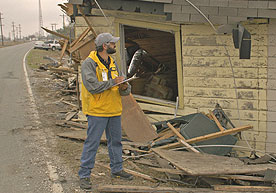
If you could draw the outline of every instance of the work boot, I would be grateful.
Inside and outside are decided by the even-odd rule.
[[[126,180],[132,180],[133,179],[133,175],[128,173],[123,170],[120,171],[115,173],[111,173],[111,177],[114,178],[118,178]]]
[[[90,178],[86,177],[88,178],[80,178],[80,188],[83,189],[91,189],[92,187],[91,181]]]

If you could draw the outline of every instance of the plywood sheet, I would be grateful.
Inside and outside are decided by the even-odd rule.
[[[127,95],[129,96],[122,96],[123,111],[122,114],[122,127],[124,130],[129,139],[135,142],[148,142],[154,139],[158,136],[156,132],[145,115],[144,114],[140,107],[135,100],[132,95]]]
[[[276,165],[269,164],[249,165],[245,165],[240,159],[223,156],[219,156],[208,154],[201,154],[189,152],[179,151],[162,150],[154,147],[153,151],[165,159],[169,161],[180,169],[191,175],[199,176],[200,175],[209,175],[232,174],[236,174],[253,173],[261,171],[265,171],[267,168],[276,169]]]

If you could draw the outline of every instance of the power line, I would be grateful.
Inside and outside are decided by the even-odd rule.
[[[1,33],[2,45],[4,45],[4,40],[3,31],[2,18],[3,20],[2,15],[2,14],[0,11],[0,21]]]

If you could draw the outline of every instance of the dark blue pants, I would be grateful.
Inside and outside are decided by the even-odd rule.
[[[122,170],[122,164],[123,160],[122,160],[121,127],[121,116],[109,117],[103,117],[87,116],[88,122],[87,138],[84,143],[83,150],[81,158],[81,166],[78,174],[80,178],[90,177],[91,171],[94,167],[95,159],[96,155],[100,142],[101,137],[105,129],[107,141],[110,160],[110,164],[111,172],[114,173],[118,172]]]

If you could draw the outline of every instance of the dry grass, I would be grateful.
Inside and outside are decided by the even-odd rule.
[[[27,64],[33,69],[37,69],[40,65],[50,63],[50,61],[42,57],[46,56],[54,58],[58,58],[60,54],[60,51],[56,50],[57,51],[47,50],[38,49],[34,49],[29,52],[29,53],[26,60],[27,60]]]
[[[16,45],[25,43],[28,41],[14,41],[4,42],[4,44],[3,46],[1,40],[0,43],[0,48],[5,47]]]

